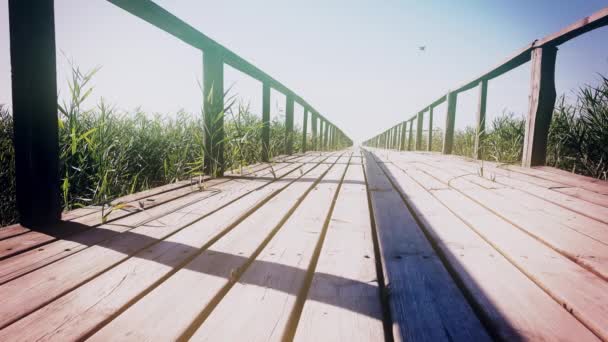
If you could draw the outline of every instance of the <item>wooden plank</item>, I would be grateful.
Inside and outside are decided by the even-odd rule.
[[[61,217],[61,209],[59,173],[59,152],[57,106],[56,56],[55,42],[54,0],[35,1],[11,0],[8,3],[12,97],[12,111],[14,122],[14,135],[16,182],[16,204],[21,224],[29,227],[57,223]]]
[[[547,169],[540,167],[531,168],[529,169],[511,165],[504,166],[512,171],[526,174],[531,176],[556,182],[584,189],[604,195],[608,195],[608,182],[588,177],[580,176],[574,176],[570,174],[561,174],[558,172],[553,171],[549,172]]]
[[[492,212],[458,192],[445,190],[438,190],[433,193],[440,200],[516,266],[566,310],[604,340],[608,339],[608,287],[605,281],[594,275],[542,243],[526,234]]]
[[[144,200],[135,200],[130,203],[126,203],[124,208],[119,210],[112,210],[108,213],[96,212],[100,215],[86,215],[75,218],[69,221],[77,225],[63,224],[55,226],[49,226],[45,228],[39,228],[39,231],[30,231],[24,234],[0,242],[0,260],[6,259],[22,253],[42,246],[62,238],[66,238],[87,228],[98,226],[104,223],[108,223],[140,213],[143,211],[149,214],[151,209],[170,202],[182,199],[193,202],[197,201],[202,189],[198,184],[194,184],[189,187],[184,187],[178,188],[170,192],[164,192],[157,196],[148,197]],[[216,186],[231,179],[223,179],[204,183],[203,189],[206,186]],[[171,210],[171,206],[163,207]],[[279,166],[284,167],[289,164]]]
[[[24,339],[37,339],[42,337],[57,340],[73,340],[85,338],[95,329],[125,309],[139,297],[150,291],[166,278],[177,271],[206,248],[227,234],[242,221],[257,211],[279,189],[284,189],[295,181],[302,178],[300,174],[291,174],[263,189],[240,199],[235,203],[200,220],[162,241],[137,253],[126,261],[73,291],[40,309],[2,331],[1,336]],[[177,219],[177,224],[182,224],[197,216],[193,213]],[[48,322],[44,326],[37,323],[41,321]]]
[[[329,225],[321,253],[298,325],[294,341],[379,341],[383,339],[382,311],[376,271],[372,232],[364,175],[360,162],[350,164],[341,187]]]
[[[526,193],[549,203],[541,206],[543,208],[551,208],[551,213],[557,216],[562,216],[567,220],[566,223],[573,221],[582,221],[584,226],[594,226],[601,230],[607,229],[606,224],[608,224],[608,208],[603,206],[588,202],[569,195],[567,190],[565,193],[560,191],[573,188],[554,188],[554,183],[543,184],[543,182],[536,182],[534,178],[524,175],[515,174],[500,168],[491,167],[484,163],[483,178],[490,179],[497,184],[505,185]],[[446,162],[453,166],[454,170],[459,169],[464,171],[463,175],[467,173],[472,174],[481,174],[481,164],[476,164],[462,160],[442,160],[434,157],[432,163],[426,162],[427,164],[437,167]],[[580,215],[602,222],[601,223],[590,221]],[[476,177],[472,176],[467,178],[475,183]],[[585,191],[581,189],[583,191],[575,191],[575,194]],[[585,197],[590,193],[586,192]]]
[[[289,335],[293,336],[293,321],[297,298],[304,288],[307,275],[313,271],[310,267],[317,246],[323,243],[323,235],[337,190],[347,166],[335,164],[307,196],[283,226],[207,317],[199,317],[200,327],[192,325],[196,331],[183,337],[198,341],[235,341],[244,336],[253,341],[273,341],[290,340]]]
[[[438,191],[443,193],[454,190],[449,189],[425,190],[434,187],[433,183],[427,183],[425,177],[419,178],[420,173],[410,173],[411,170],[403,171],[392,164],[384,164],[385,168],[416,215],[443,254],[473,300],[498,339],[506,341],[537,340],[569,340],[573,339],[592,341],[599,339],[530,280],[439,201],[431,192]]]
[[[236,192],[225,192],[222,196],[199,202],[181,212],[175,212],[162,218],[163,224],[159,225],[149,224],[135,228],[126,233],[115,236],[99,245],[94,245],[76,254],[63,259],[0,286],[0,306],[13,308],[9,313],[0,317],[0,327],[4,327],[25,315],[98,275],[113,266],[125,260],[130,256],[179,231],[208,215],[224,207],[232,204],[239,199],[246,196],[252,196],[261,200],[281,190],[289,184],[283,184],[289,181],[280,179],[276,182],[261,181],[262,184],[250,181],[245,183],[257,185],[252,188],[245,186],[235,187]],[[174,224],[185,214],[194,214],[197,218],[184,224]],[[303,172],[316,166],[318,164],[305,164]],[[47,279],[41,283],[39,279]],[[294,174],[290,173],[287,177]],[[101,232],[105,231],[98,228]]]
[[[321,164],[304,177],[305,181],[295,182],[290,186],[242,221],[227,234],[209,247],[156,288],[92,336],[91,341],[99,340],[103,341],[130,338],[141,340],[174,340],[185,334],[190,329],[197,328],[190,325],[201,315],[206,315],[238,279],[241,274],[288,218],[310,189],[316,185],[316,181],[330,166],[325,164]]]
[[[555,80],[555,65],[557,52],[557,48],[552,46],[532,49],[531,87],[529,99],[529,105],[528,114],[526,120],[523,151],[522,158],[522,166],[527,167],[540,165],[544,165],[546,161],[546,151],[549,129],[556,99]]]
[[[217,179],[208,183],[212,188],[212,193],[199,193],[195,196],[165,204],[162,208],[153,208],[105,226],[103,230],[95,230],[76,235],[29,251],[7,259],[0,261],[0,284],[44,266],[105,240],[119,233],[128,231],[146,223],[153,221],[166,215],[194,204],[204,198],[217,193],[217,187],[222,185],[225,181]],[[273,172],[278,178],[297,168],[302,164],[277,164]],[[261,180],[269,181],[268,177],[272,169],[260,173]],[[317,157],[307,156],[301,161],[313,160]],[[232,186],[241,186],[237,184]]]
[[[486,207],[500,217],[508,221],[523,231],[546,244],[567,257],[604,279],[608,279],[608,249],[606,244],[579,232],[564,224],[558,219],[525,205],[526,199],[521,198],[516,201],[502,196],[477,184],[471,182],[448,171],[416,163],[416,167],[448,184],[454,189]]]
[[[475,161],[458,156],[453,156],[453,161],[458,163],[472,172],[479,173],[484,168],[484,173],[490,176],[495,175],[501,175],[509,178],[523,181],[529,184],[540,186],[555,191],[561,192],[582,200],[600,205],[605,207],[608,206],[608,195],[606,195],[583,188],[577,187],[581,182],[568,177],[553,177],[559,179],[552,179],[550,175],[545,175],[543,169],[538,167],[532,168],[523,168],[519,166],[509,165],[486,161]],[[582,186],[590,188],[595,188],[601,192],[602,181],[597,182],[597,185],[593,183],[594,179],[587,177],[580,176],[582,181]],[[538,168],[542,171],[541,177],[534,176]],[[433,156],[435,161],[443,161],[437,156]],[[544,196],[547,200],[552,201],[552,196]],[[567,182],[572,184],[566,184],[562,182]],[[605,192],[608,193],[608,187]],[[570,176],[566,173],[565,176]],[[535,192],[530,193],[535,194]]]
[[[30,229],[19,224],[15,224],[10,226],[0,228],[0,240],[2,240],[26,233],[30,231]]]
[[[365,167],[374,220],[378,234],[378,239],[385,277],[389,292],[389,303],[393,324],[392,328],[395,340],[454,341],[482,341],[490,339],[480,322],[420,229],[413,217],[372,156],[366,153]]]

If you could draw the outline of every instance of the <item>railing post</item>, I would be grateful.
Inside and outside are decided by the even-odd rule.
[[[454,132],[455,124],[456,105],[457,99],[457,92],[449,92],[447,95],[447,107],[446,122],[443,143],[442,154],[452,154]]]
[[[332,145],[333,149],[337,149],[337,129],[338,128],[334,127],[332,129]]]
[[[204,168],[206,173],[213,176],[222,176],[224,167],[223,145],[224,133],[224,93],[223,84],[224,80],[223,69],[223,59],[219,50],[208,49],[203,55],[204,82],[203,80],[204,96],[205,138],[205,153]]]
[[[303,129],[302,148],[302,152],[305,153],[307,149],[307,136],[308,116],[308,112],[307,108],[304,108],[303,119]]]
[[[404,121],[399,125],[401,126],[400,131],[401,129],[400,140],[400,148],[398,148],[402,151],[404,151],[406,146],[405,144],[406,136],[406,122]]]
[[[429,117],[428,136],[427,147],[427,151],[432,151],[433,131],[433,114],[434,108],[435,107],[431,106],[429,108]]]
[[[398,129],[399,131],[399,125],[395,125],[393,129],[393,149],[398,149],[399,145],[398,140],[399,134]]]
[[[59,222],[61,215],[61,202],[59,188],[59,155],[56,77],[56,59],[54,13],[54,0],[35,1],[9,0],[9,20],[14,130],[15,163],[16,171],[16,197],[20,223],[25,226],[37,226]]]
[[[320,132],[319,141],[320,143],[319,150],[323,151],[325,146],[324,144],[325,140],[324,131],[326,128],[326,124],[323,118],[320,118],[319,122],[320,126]]]
[[[555,67],[557,48],[553,46],[539,47],[532,50],[531,65],[531,93],[529,97],[529,110],[526,120],[525,133],[522,160],[522,166],[529,167],[540,165],[544,165],[546,161],[546,151],[548,135],[556,98],[555,81]]]
[[[325,124],[325,132],[323,132],[323,138],[324,146],[326,151],[329,150],[329,122],[326,121]]]
[[[317,150],[317,115],[315,112],[311,112],[311,120],[312,138],[311,136],[312,149],[313,151]]]
[[[474,158],[478,159],[482,158],[482,146],[485,135],[486,104],[487,102],[487,79],[481,79],[479,86],[479,96],[478,109],[476,119],[476,126],[477,124],[476,132],[474,150]]]
[[[423,118],[424,112],[420,111],[417,115],[417,129],[416,134],[415,149],[417,150],[421,150],[423,123]]]
[[[268,162],[270,158],[270,107],[270,85],[266,82],[263,83],[262,118],[262,130],[261,134],[262,146],[262,161]]]
[[[285,133],[285,153],[290,156],[293,152],[293,137],[294,115],[294,99],[292,94],[287,94],[286,99],[286,104]]]
[[[409,127],[408,144],[408,150],[412,150],[413,130],[413,119],[409,121]]]

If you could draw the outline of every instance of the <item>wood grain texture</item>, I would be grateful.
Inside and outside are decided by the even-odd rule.
[[[187,332],[193,322],[201,315],[207,314],[233,285],[273,232],[278,230],[291,213],[291,209],[302,199],[308,189],[314,185],[314,181],[330,167],[326,164],[320,164],[302,179],[307,180],[295,182],[241,222],[221,239],[213,244],[147,295],[90,338],[94,340],[111,340],[128,338],[135,338],[139,340],[170,340],[178,338]]]
[[[425,178],[419,177],[420,173],[412,172],[411,166],[404,171],[393,164],[386,164],[387,170],[437,245],[442,251],[453,269],[475,302],[497,337],[506,341],[526,341],[572,339],[596,341],[597,337],[528,278],[484,240],[463,221],[433,195],[433,191],[444,194],[454,190],[448,189],[434,189],[434,184],[427,182]]]
[[[388,290],[390,309],[393,322],[393,334],[396,341],[412,340],[421,341],[484,341],[490,339],[480,322],[420,229],[413,217],[372,156],[367,154],[365,160],[365,166],[374,217]]]
[[[345,176],[329,225],[321,253],[294,337],[294,341],[379,341],[383,339],[382,312],[374,256],[371,220],[368,205],[365,180],[361,163],[351,163]]]

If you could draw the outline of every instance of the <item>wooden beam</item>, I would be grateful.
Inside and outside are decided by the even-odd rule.
[[[400,131],[401,129],[400,140],[400,149],[401,151],[405,151],[406,147],[405,142],[406,144],[406,122],[404,121],[399,125],[401,126]]]
[[[290,95],[286,95],[286,104],[285,133],[285,154],[289,155],[293,154],[293,139],[294,131],[293,133],[294,121],[294,98]]]
[[[307,136],[308,116],[308,109],[304,107],[303,120],[302,148],[302,152],[306,153],[305,152],[307,151]]]
[[[317,150],[317,122],[318,120],[317,115],[314,111],[312,112],[311,113],[311,123],[312,135],[311,139],[312,147],[312,151]]]
[[[429,108],[429,117],[428,132],[427,151],[432,151],[433,131],[433,114],[434,108],[435,107],[431,106]]]
[[[420,111],[417,115],[417,129],[416,134],[415,149],[417,150],[421,150],[423,123],[424,112]]]
[[[218,177],[223,175],[224,167],[223,143],[224,137],[224,78],[223,59],[220,50],[209,50],[203,53],[203,71],[204,105],[205,131],[205,147],[204,168],[206,173],[213,176]]]
[[[16,171],[16,196],[19,219],[22,225],[31,227],[54,223],[60,220],[61,214],[61,199],[60,201],[58,126],[55,35],[54,14],[54,0],[33,1],[29,0],[9,0],[9,20],[14,130],[15,163]]]
[[[262,118],[262,130],[261,134],[262,146],[262,160],[267,163],[270,159],[270,104],[271,98],[270,86],[266,81],[263,85]]]
[[[585,33],[603,26],[608,25],[608,6],[596,12],[591,15],[581,19],[565,28],[555,33],[538,40],[535,45],[535,47],[541,47],[546,45],[557,46],[562,44]]]
[[[487,80],[482,80],[479,84],[479,90],[478,109],[476,119],[476,132],[474,150],[474,158],[478,159],[482,158],[482,146],[485,135],[486,106],[487,100]]]
[[[409,123],[409,127],[408,144],[408,150],[412,150],[413,134],[413,120],[410,120]]]
[[[326,122],[324,133],[324,146],[325,150],[328,150],[329,146],[329,124],[330,123]]]
[[[447,107],[446,122],[443,143],[442,154],[451,154],[453,147],[453,141],[455,121],[457,94],[456,92],[449,92],[447,96]]]
[[[555,81],[555,67],[557,47],[546,46],[546,47],[534,49],[532,53],[531,92],[529,99],[529,111],[526,120],[524,143],[522,159],[522,165],[526,167],[541,165],[545,164],[548,133],[556,98]]]

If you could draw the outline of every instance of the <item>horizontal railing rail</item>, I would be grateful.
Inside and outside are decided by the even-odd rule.
[[[54,0],[9,0],[9,22],[13,103],[14,133],[17,193],[17,206],[22,224],[32,226],[57,222],[60,218],[58,122],[57,117],[56,59],[54,13]],[[112,4],[168,33],[202,52],[203,66],[203,108],[205,124],[204,141],[205,155],[203,164],[206,173],[220,177],[224,171],[223,151],[224,147],[224,65],[227,64],[262,83],[262,128],[261,137],[263,162],[270,160],[270,90],[274,89],[286,96],[285,125],[285,154],[293,154],[294,108],[295,102],[303,107],[302,153],[308,150],[331,150],[351,146],[353,142],[345,133],[295,92],[260,69],[150,0],[107,0]],[[309,120],[312,146],[308,146],[308,124]]]
[[[476,121],[476,132],[474,150],[474,158],[481,158],[481,147],[484,139],[488,81],[504,74],[532,60],[529,106],[526,117],[522,165],[528,167],[545,164],[548,132],[556,100],[555,79],[555,65],[558,46],[589,31],[608,25],[608,7],[588,16],[555,33],[541,39],[535,40],[518,51],[496,66],[479,76],[444,94],[409,118],[402,122],[365,141],[362,145],[381,148],[407,150],[421,150],[424,114],[428,112],[429,116],[427,150],[431,150],[433,135],[433,116],[435,107],[447,101],[447,112],[443,139],[442,154],[452,154],[457,96],[462,92],[479,87],[479,94]],[[412,148],[413,135],[413,121],[417,121],[415,143]]]

